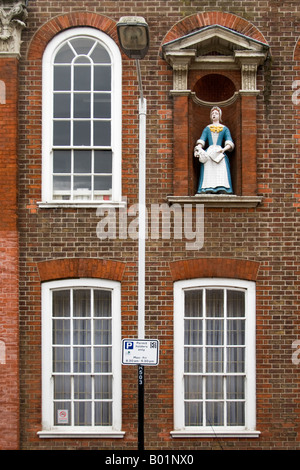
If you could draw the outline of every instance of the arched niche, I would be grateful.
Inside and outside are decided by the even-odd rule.
[[[162,47],[162,55],[173,70],[173,88],[169,91],[173,97],[174,149],[174,159],[173,182],[174,196],[195,196],[197,165],[193,160],[193,149],[196,141],[200,136],[203,127],[209,123],[210,106],[217,105],[223,110],[223,121],[230,129],[236,146],[235,151],[230,157],[233,172],[232,177],[235,196],[255,197],[257,193],[256,172],[256,134],[257,130],[256,97],[259,92],[257,88],[257,69],[267,58],[269,51],[268,45],[254,29],[245,29],[248,33],[242,33],[226,26],[229,16],[223,18],[225,24],[199,25],[199,28],[164,43]],[[215,90],[216,86],[223,87],[223,92]],[[178,26],[176,32],[184,30]]]
[[[240,97],[238,92],[240,83],[238,74],[233,74],[216,72],[204,71],[199,78],[199,74],[191,72],[190,77],[191,94],[192,98],[189,102],[189,154],[193,155],[193,150],[196,142],[199,138],[204,127],[210,123],[210,111],[213,106],[219,106],[222,110],[222,122],[230,129],[235,145],[234,150],[228,154],[230,162],[231,174],[234,194],[241,195],[242,190],[241,185],[241,149],[240,122],[239,118],[240,114]],[[198,184],[200,168],[200,164],[197,158],[191,158],[189,171],[190,177],[190,189],[192,194],[196,192]]]

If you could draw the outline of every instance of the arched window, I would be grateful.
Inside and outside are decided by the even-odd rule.
[[[46,48],[43,59],[43,203],[80,203],[108,201],[120,202],[121,198],[121,59],[119,49],[113,40],[103,32],[90,28],[78,28],[65,31],[54,38]]]

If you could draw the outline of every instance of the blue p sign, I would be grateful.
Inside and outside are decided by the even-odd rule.
[[[133,342],[130,342],[126,341],[125,344],[125,349],[129,350],[127,349],[133,349]]]

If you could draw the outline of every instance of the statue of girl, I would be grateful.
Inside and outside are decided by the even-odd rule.
[[[220,124],[222,117],[222,112],[220,108],[216,106],[211,108],[210,115],[212,124],[205,127],[199,140],[197,140],[194,152],[194,156],[199,159],[201,164],[200,169],[200,175],[197,193],[225,193],[232,194],[233,192],[230,171],[229,159],[225,152],[234,150],[234,144],[229,129],[224,125]],[[203,150],[206,144],[208,144],[207,150]]]

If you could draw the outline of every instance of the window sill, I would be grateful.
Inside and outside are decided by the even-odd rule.
[[[191,430],[175,431],[171,431],[170,433],[173,438],[257,438],[261,435],[259,431],[252,431],[248,430],[240,431],[229,430],[217,431],[215,428],[214,430],[200,431],[202,430],[196,431]]]
[[[37,432],[39,438],[50,438],[54,439],[59,438],[98,438],[105,439],[103,438],[115,439],[119,439],[125,437],[125,432],[119,431],[102,431],[104,432],[98,431],[53,431],[55,430],[44,431],[46,430]]]
[[[121,208],[126,207],[126,201],[106,201],[98,200],[100,201],[89,202],[85,201],[79,202],[80,201],[72,202],[68,201],[64,202],[37,202],[38,207],[43,209],[60,208],[96,208],[100,207],[105,208]]]
[[[225,208],[232,207],[249,208],[257,207],[262,201],[262,197],[258,196],[243,196],[220,194],[198,194],[194,196],[167,196],[167,201],[170,203],[179,203],[190,204],[199,203],[204,205],[208,207],[214,207]]]

